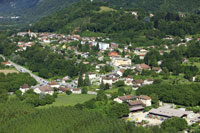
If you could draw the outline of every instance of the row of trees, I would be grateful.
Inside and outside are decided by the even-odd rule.
[[[148,95],[150,96],[152,93],[157,94],[157,95],[159,99],[160,100],[164,102],[173,103],[180,105],[189,106],[195,106],[200,105],[200,91],[199,89],[200,85],[198,84],[181,84],[177,85],[165,84],[155,84],[153,85],[146,86],[139,88],[136,92],[136,94],[139,95],[143,94]]]

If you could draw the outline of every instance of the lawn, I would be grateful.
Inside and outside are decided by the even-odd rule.
[[[104,12],[115,11],[113,8],[110,8],[105,6],[101,6],[100,9],[99,13],[100,12]]]
[[[37,107],[40,108],[45,108],[53,106],[70,106],[70,105],[72,106],[77,104],[80,103],[80,104],[85,102],[91,99],[96,97],[96,95],[80,94],[74,94],[70,95],[62,94],[57,96],[59,97],[55,99],[57,100],[52,104],[44,106]]]

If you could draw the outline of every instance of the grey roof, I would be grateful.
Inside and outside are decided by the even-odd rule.
[[[160,107],[156,109],[152,109],[148,112],[151,114],[159,115],[169,117],[183,117],[183,116],[188,114],[188,112],[186,111],[175,109],[164,107]]]

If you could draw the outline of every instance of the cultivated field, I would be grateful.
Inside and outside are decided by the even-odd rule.
[[[0,73],[4,73],[6,75],[9,73],[20,73],[16,70],[0,70]]]

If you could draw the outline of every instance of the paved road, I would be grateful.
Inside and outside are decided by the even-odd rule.
[[[13,62],[9,60],[9,61],[11,64],[12,65],[19,71],[24,73],[28,73],[40,84],[44,84],[50,82],[48,81],[47,80],[35,75],[29,70]],[[4,60],[6,58],[2,55],[0,55]]]

